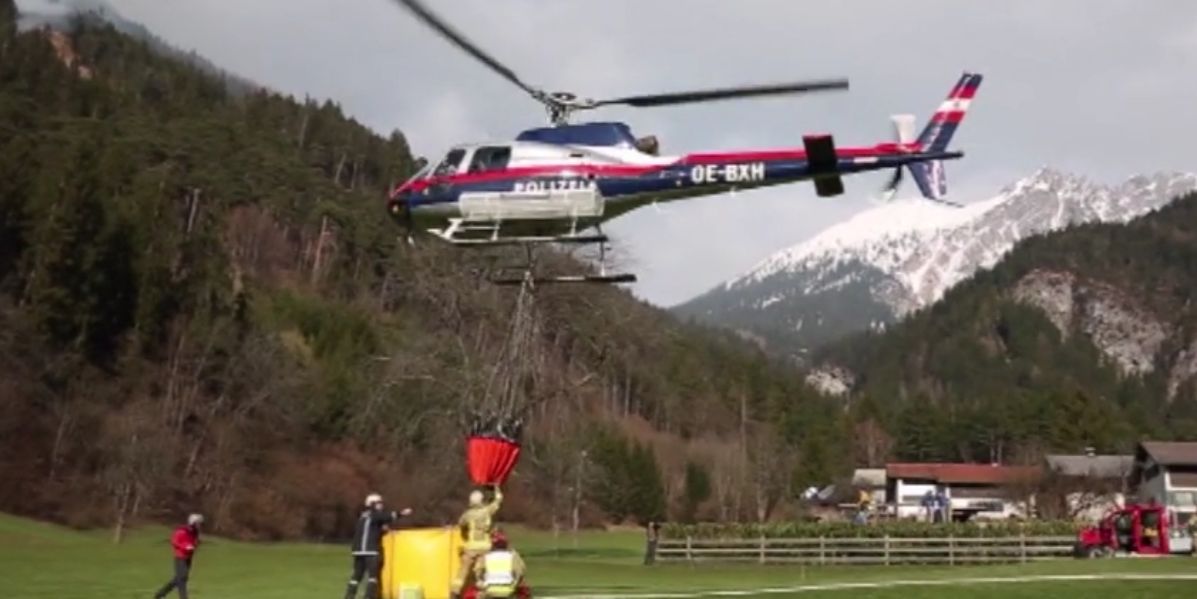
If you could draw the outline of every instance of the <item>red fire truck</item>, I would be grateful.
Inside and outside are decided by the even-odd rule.
[[[1135,504],[1112,510],[1097,525],[1083,529],[1078,535],[1075,552],[1078,557],[1105,557],[1123,554],[1156,555],[1183,554],[1194,554],[1193,538],[1186,527],[1177,525],[1174,517],[1165,506],[1156,504]]]

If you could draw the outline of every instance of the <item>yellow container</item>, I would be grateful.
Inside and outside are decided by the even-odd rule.
[[[450,584],[459,566],[459,555],[461,544],[459,532],[454,526],[442,528],[406,529],[387,533],[382,540],[383,559],[382,584],[382,599],[448,599],[450,595]]]

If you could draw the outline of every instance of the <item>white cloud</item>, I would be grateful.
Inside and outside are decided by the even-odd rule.
[[[610,110],[588,116],[629,121],[637,131],[660,135],[664,150],[674,153],[720,147],[795,145],[805,131],[833,131],[841,144],[868,143],[890,137],[888,114],[909,111],[924,120],[962,69],[984,72],[988,78],[958,139],[968,157],[948,167],[952,187],[981,195],[1046,163],[1111,182],[1140,171],[1193,168],[1191,140],[1196,136],[1197,1],[1005,0],[1001,2],[850,0],[817,4],[787,0],[606,0],[599,2],[524,0],[425,0],[533,84],[597,97],[735,83],[833,76],[849,76],[853,91],[816,97],[736,102],[651,110]],[[404,130],[417,153],[435,155],[462,139],[510,136],[544,118],[538,105],[419,25],[390,0],[109,0],[118,10],[182,47],[191,48],[234,71],[289,93],[333,98],[359,119],[383,131]],[[612,227],[634,253],[642,282],[636,290],[650,300],[671,304],[866,206],[881,179],[859,177],[847,180],[848,198],[818,199],[805,186],[669,205],[664,216],[649,209],[624,217]]]

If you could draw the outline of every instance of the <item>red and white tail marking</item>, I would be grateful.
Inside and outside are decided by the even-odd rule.
[[[933,115],[931,121],[938,122],[959,123],[963,118],[976,94],[980,81],[980,77],[966,75],[952,90]]]

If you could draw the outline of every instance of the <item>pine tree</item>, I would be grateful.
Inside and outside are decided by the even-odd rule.
[[[83,345],[86,322],[92,317],[93,299],[88,296],[89,268],[96,260],[95,251],[105,221],[104,209],[99,197],[98,148],[93,140],[84,140],[75,145],[61,148],[53,162],[54,167],[45,172],[34,193],[31,208],[40,224],[33,232],[27,279],[29,283],[25,298],[41,327],[51,342],[61,347]]]
[[[609,515],[617,519],[622,518],[632,511],[631,458],[626,441],[618,433],[608,430],[600,430],[595,436],[589,458],[595,465],[598,471],[593,483],[588,486],[588,495],[596,503]]]
[[[943,428],[940,422],[939,414],[925,397],[921,396],[903,408],[898,417],[899,432],[896,451],[901,459],[912,461],[933,461],[941,457],[943,447],[947,445]]]
[[[0,0],[0,56],[3,56],[4,49],[6,48],[9,40],[15,35],[18,15],[15,0]]]
[[[682,517],[683,522],[691,523],[695,521],[698,509],[701,504],[710,498],[712,491],[710,477],[706,469],[700,464],[693,462],[688,462],[685,470]]]
[[[666,513],[665,491],[659,468],[652,447],[646,444],[635,444],[629,453],[629,481],[632,491],[632,499],[628,516],[634,517],[639,524],[644,525],[650,522],[665,520]]]

